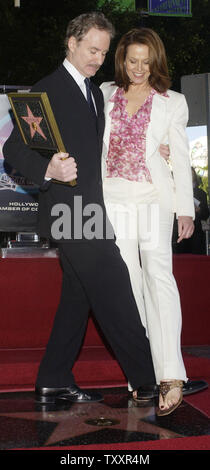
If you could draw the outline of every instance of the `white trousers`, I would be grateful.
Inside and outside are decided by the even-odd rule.
[[[104,197],[108,216],[113,227],[116,237],[116,242],[121,252],[122,257],[127,265],[129,272],[133,291],[142,322],[145,327],[149,339],[157,383],[165,379],[172,379],[187,380],[186,373],[181,352],[181,328],[182,320],[179,294],[172,270],[172,246],[171,242],[173,226],[174,214],[160,204],[157,191],[154,186],[148,182],[134,182],[120,178],[104,178]]]

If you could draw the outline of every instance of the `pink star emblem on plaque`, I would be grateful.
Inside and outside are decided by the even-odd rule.
[[[26,105],[28,114],[27,116],[21,116],[27,123],[30,127],[31,138],[33,138],[35,133],[38,132],[46,141],[47,139],[42,130],[40,127],[40,122],[41,122],[43,118],[34,116],[28,105]]]

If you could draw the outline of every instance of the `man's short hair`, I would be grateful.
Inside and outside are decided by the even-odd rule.
[[[108,20],[102,12],[92,12],[88,13],[82,14],[70,21],[67,27],[66,36],[64,42],[66,53],[68,52],[68,42],[70,37],[73,36],[75,37],[77,41],[81,41],[88,32],[93,27],[97,29],[106,31],[110,34],[110,38],[113,38],[115,34],[115,29],[111,22]]]

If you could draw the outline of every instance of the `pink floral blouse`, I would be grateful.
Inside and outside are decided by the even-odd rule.
[[[120,177],[126,179],[140,182],[145,181],[152,182],[151,176],[146,164],[145,156],[146,150],[146,133],[150,120],[153,96],[157,93],[156,90],[152,89],[150,94],[137,112],[130,117],[126,109],[127,99],[125,98],[123,89],[118,88],[114,96],[109,100],[115,104],[110,114],[111,118],[111,127],[109,151],[107,158],[107,177]]]

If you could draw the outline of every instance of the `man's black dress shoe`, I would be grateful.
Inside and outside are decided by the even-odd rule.
[[[193,381],[188,380],[187,382],[184,382],[183,387],[183,395],[185,396],[199,392],[208,388],[208,384],[207,382],[203,380]]]
[[[136,396],[134,399],[138,401],[148,401],[154,398],[159,395],[159,389],[158,385],[151,385],[147,386],[142,386],[135,391],[136,392]]]
[[[150,385],[152,386],[147,386],[141,387],[136,391],[137,395],[135,399],[138,401],[142,401],[154,399],[154,398],[158,397],[159,393],[159,389],[158,385]],[[187,382],[184,382],[183,387],[183,395],[185,396],[193,394],[199,392],[208,388],[208,384],[204,380],[196,381],[197,380],[193,381],[188,380]]]
[[[96,392],[91,392],[87,390],[81,390],[78,386],[74,385],[70,385],[70,386],[62,388],[58,388],[36,387],[35,390],[36,402],[45,404],[48,403],[54,403],[58,400],[65,400],[70,402],[79,403],[83,403],[98,402],[103,400],[102,395]]]

